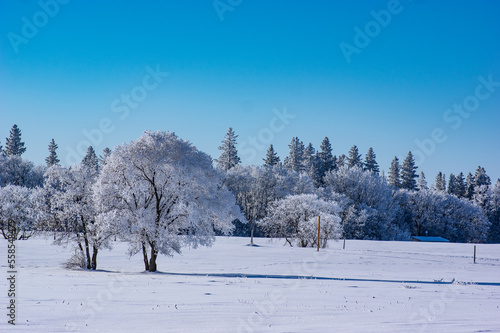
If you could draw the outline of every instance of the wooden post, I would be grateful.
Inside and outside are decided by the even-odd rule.
[[[320,236],[320,216],[318,216],[318,225],[317,240],[317,252],[319,252]]]
[[[345,243],[346,239],[344,237],[343,245],[343,249],[345,249]]]
[[[476,245],[474,245],[474,251],[473,262],[475,265],[476,261]]]

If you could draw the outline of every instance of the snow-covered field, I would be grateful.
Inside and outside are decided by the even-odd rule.
[[[60,265],[70,257],[70,250],[51,245],[51,241],[40,238],[17,242],[17,315],[15,327],[7,324],[7,279],[2,278],[0,331],[43,332],[321,332],[470,332],[478,331],[500,332],[500,245],[477,245],[477,264],[472,263],[473,245],[406,242],[358,241],[348,240],[343,251],[342,241],[329,243],[329,249],[321,249],[318,255],[313,248],[291,248],[280,242],[257,238],[255,247],[247,246],[249,239],[218,237],[213,248],[186,249],[174,258],[158,257],[159,273],[144,273],[141,254],[128,259],[125,243],[115,243],[113,251],[101,251],[98,260],[99,271],[67,270]],[[0,246],[2,273],[7,274],[7,259],[6,241],[1,239]]]

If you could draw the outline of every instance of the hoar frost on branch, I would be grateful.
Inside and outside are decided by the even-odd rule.
[[[222,175],[213,168],[211,158],[188,142],[180,139],[173,133],[163,131],[145,132],[138,140],[116,147],[107,159],[94,190],[98,213],[115,225],[122,239],[130,243],[130,255],[142,251],[146,271],[157,271],[156,259],[159,253],[170,256],[181,251],[181,247],[185,245],[195,247],[199,245],[210,246],[214,241],[215,229],[227,235],[233,228],[232,221],[238,218],[244,221],[235,203],[234,196],[224,187]],[[148,259],[148,248],[151,254]]]

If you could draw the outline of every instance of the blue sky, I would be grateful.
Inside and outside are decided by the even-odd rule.
[[[146,130],[166,130],[175,132],[215,158],[219,155],[218,147],[228,127],[232,126],[238,135],[240,154],[245,164],[260,164],[270,142],[274,145],[283,160],[293,135],[318,148],[324,136],[330,137],[335,155],[340,155],[356,144],[363,156],[371,145],[382,169],[387,170],[394,155],[403,160],[409,150],[413,151],[430,185],[439,170],[445,173],[472,172],[481,164],[494,180],[500,177],[500,83],[500,3],[493,1],[321,1],[131,1],[121,2],[34,0],[0,1],[0,143],[5,145],[5,139],[14,122],[21,128],[28,151],[22,156],[42,164],[52,137],[59,146],[58,153],[63,165],[81,159],[82,149],[90,142],[97,151],[136,139]],[[345,55],[346,46],[357,51]],[[150,72],[159,71],[156,81]]]

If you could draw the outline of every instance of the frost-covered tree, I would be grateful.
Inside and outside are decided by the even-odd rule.
[[[489,207],[487,214],[488,218],[491,223],[491,225],[488,231],[488,242],[493,243],[500,243],[500,179],[498,179],[496,183],[491,192]]]
[[[456,176],[452,173],[450,173],[448,182],[447,193],[455,195],[456,191]]]
[[[280,165],[280,159],[277,153],[276,153],[272,144],[270,144],[266,154],[266,158],[262,160],[264,160],[264,164],[268,166],[275,166]]]
[[[438,191],[446,192],[446,179],[444,174],[440,171],[437,175],[435,181],[435,189]]]
[[[302,172],[306,171],[305,166],[305,162],[304,153],[305,149],[304,145],[302,141],[300,141],[298,137],[293,137],[289,146],[289,155],[285,158],[284,163],[284,167],[290,170],[297,172]]]
[[[364,169],[375,173],[378,174],[379,172],[379,166],[377,162],[376,161],[376,155],[374,152],[372,147],[370,147],[365,157]]]
[[[320,158],[319,151],[318,153],[310,142],[304,152],[304,164],[305,170],[308,174],[316,187],[322,187],[324,174],[323,173],[322,163]]]
[[[115,231],[102,224],[108,221],[98,221],[93,187],[97,178],[97,170],[82,163],[81,165],[75,165],[70,168],[55,165],[47,169],[45,176],[44,194],[40,195],[42,215],[39,219],[39,223],[45,230],[58,231],[54,243],[58,245],[74,244],[78,257],[81,261],[84,268],[96,270],[97,266],[97,256],[99,249],[110,246],[110,239]]]
[[[216,161],[219,169],[225,171],[229,170],[240,163],[241,161],[238,155],[238,152],[236,148],[237,140],[236,142],[237,136],[231,127],[229,127],[227,132],[222,142],[222,145],[217,148],[221,151],[221,154]]]
[[[391,209],[392,191],[381,177],[373,172],[365,171],[356,166],[351,168],[345,166],[329,173],[325,177],[325,183],[329,190],[335,193],[346,196],[350,200],[342,214],[343,236],[347,238],[372,239],[393,239],[405,233],[403,231],[397,230],[390,224],[392,220]]]
[[[387,181],[389,185],[395,188],[400,188],[401,186],[400,171],[399,159],[395,156],[392,162],[388,172],[388,177]]]
[[[341,166],[345,166],[347,162],[347,158],[345,154],[341,154],[337,159],[336,168],[337,169],[343,167]]]
[[[466,188],[465,178],[464,177],[463,172],[461,172],[456,176],[455,181],[455,189],[454,193],[458,198],[462,198],[465,196]]]
[[[328,138],[329,137],[325,137],[322,142],[320,146],[320,150],[319,155],[321,161],[322,175],[323,177],[325,173],[326,173],[335,169],[336,167],[336,159],[332,154],[332,149],[331,144]]]
[[[409,151],[407,156],[403,162],[401,169],[401,187],[408,190],[412,191],[417,189],[416,179],[418,176],[416,172],[417,169],[412,153]]]
[[[49,167],[53,165],[58,164],[60,161],[57,156],[56,149],[57,151],[58,146],[55,142],[54,139],[52,139],[48,147],[49,153],[49,155],[45,160],[47,167]]]
[[[474,193],[474,185],[475,183],[474,176],[469,172],[466,178],[466,182],[465,195],[464,195],[466,199],[472,200]]]
[[[341,233],[340,220],[339,213],[340,209],[337,203],[326,201],[313,194],[303,194],[299,195],[292,195],[282,199],[272,202],[269,207],[267,216],[259,223],[262,227],[266,235],[270,237],[284,238],[291,247],[296,242],[298,246],[302,247],[313,246],[317,246],[318,222],[318,216],[320,216],[320,246],[325,248],[329,239],[338,238]]]
[[[428,188],[427,183],[424,172],[422,171],[421,170],[420,175],[417,181],[417,188],[420,190],[427,190]]]
[[[6,156],[21,156],[26,150],[25,146],[24,148],[25,143],[21,141],[21,131],[16,124],[14,124],[10,131],[10,137],[6,139],[6,146],[4,152]]]
[[[112,152],[110,148],[107,147],[103,149],[103,151],[102,155],[99,156],[98,161],[101,166],[105,165],[106,163],[107,158],[111,155]]]
[[[146,270],[153,272],[157,270],[156,261],[158,254],[172,255],[180,252],[183,245],[194,247],[201,245],[210,246],[215,239],[215,230],[228,235],[233,229],[232,221],[237,218],[243,220],[233,195],[224,187],[222,174],[213,168],[211,158],[206,154],[198,150],[190,143],[179,138],[171,132],[157,131],[159,132],[145,132],[138,140],[116,147],[102,169],[95,188],[95,195],[99,214],[106,214],[111,224],[118,225],[121,237],[129,243],[131,255],[142,250]],[[148,259],[148,248],[151,252]],[[221,169],[228,165],[222,164]]]
[[[31,162],[23,159],[17,155],[12,155],[8,157],[4,156],[0,156],[0,186],[11,185],[23,186],[25,187],[32,188],[42,186],[43,182],[43,175],[45,171],[45,167],[41,166],[36,166]]]
[[[95,152],[95,151],[92,146],[89,146],[86,155],[83,159],[81,163],[88,168],[95,171],[96,172],[98,172],[99,168],[99,161]]]
[[[490,223],[481,209],[477,207],[468,201],[459,199],[455,196],[449,195],[441,191],[424,190],[422,191],[412,192],[411,196],[413,221],[413,234],[423,236],[427,230],[430,236],[441,236],[455,242],[485,242],[488,230]]]
[[[34,223],[36,212],[33,208],[32,190],[26,187],[14,185],[8,185],[4,187],[0,187],[0,223],[1,231],[5,239],[7,239],[9,234],[18,239],[28,239],[35,231]]]
[[[484,185],[488,186],[491,185],[491,181],[490,177],[486,174],[486,172],[484,168],[480,166],[477,167],[474,177],[474,187],[477,188]]]
[[[357,146],[353,145],[349,151],[348,154],[347,161],[347,165],[348,167],[352,167],[356,166],[362,168],[363,168],[363,163],[361,155]]]
[[[242,235],[251,236],[251,244],[253,240],[253,235],[260,236],[260,228],[257,224],[257,221],[263,219],[266,215],[267,209],[270,202],[295,194],[309,194],[314,192],[314,186],[309,176],[304,173],[300,174],[291,170],[286,169],[280,166],[270,167],[244,166],[238,166],[227,172],[225,183],[229,189],[234,195],[242,213],[248,222],[247,226],[248,230],[243,230]]]

